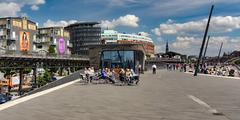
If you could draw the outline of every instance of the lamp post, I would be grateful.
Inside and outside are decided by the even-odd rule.
[[[197,76],[198,71],[201,58],[202,58],[202,54],[206,39],[208,32],[209,26],[211,19],[212,14],[214,7],[214,5],[212,5],[209,16],[207,24],[205,31],[204,37],[203,40],[200,51],[199,56],[197,62],[197,64],[195,70],[194,76]]]
[[[205,48],[204,54],[202,58],[202,66],[204,64],[205,56],[207,51],[208,45],[210,38],[210,36],[208,36],[207,42]]]
[[[218,57],[218,63],[220,63],[220,57],[223,45],[223,42],[222,42],[219,50]]]

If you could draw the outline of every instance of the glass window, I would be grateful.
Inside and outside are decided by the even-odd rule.
[[[102,55],[103,55],[102,57],[102,61],[103,63],[107,62],[111,62],[108,64],[111,64],[112,69],[113,68],[116,66],[118,66],[124,68],[130,68],[134,69],[134,51],[104,51]],[[106,67],[108,66],[103,66],[106,64],[102,64],[104,65],[101,67]]]

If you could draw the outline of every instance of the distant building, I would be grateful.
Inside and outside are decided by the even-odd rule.
[[[98,25],[101,23],[95,22],[83,22],[79,23],[75,23],[70,25],[64,28],[70,33],[70,41],[72,44],[73,45],[72,50],[72,54],[84,55],[88,55],[89,54],[89,50],[88,45],[96,45],[101,43],[101,27]]]
[[[155,55],[154,54],[154,44],[151,38],[150,38],[139,33],[140,34],[132,34],[120,33],[116,31],[112,30],[104,30],[102,34],[101,35],[101,39],[107,44],[117,44],[115,43],[122,44],[143,44],[144,48],[146,52],[146,55],[151,56]]]
[[[193,61],[197,61],[198,59],[199,58],[195,55],[189,55],[188,58],[188,60]]]
[[[70,40],[69,34],[70,33],[65,30],[64,31],[64,27],[49,27],[45,28],[40,28],[38,29],[38,33],[37,40],[35,42],[36,46],[35,50],[39,52],[37,53],[48,53],[49,47],[51,46],[55,49],[55,53],[52,54],[64,55],[68,55],[71,54],[71,49],[72,45],[69,40]]]
[[[159,53],[155,54],[155,57],[159,58],[163,58],[176,59],[186,60],[187,59],[187,55],[184,55],[176,52],[170,51],[169,52],[169,48],[168,41],[166,43],[165,53]]]
[[[158,58],[163,58],[176,59],[186,60],[187,58],[187,56],[185,55],[180,54],[180,53],[170,51],[166,53],[159,53],[154,55]]]
[[[165,53],[168,53],[169,51],[168,40],[166,43],[166,48]]]
[[[30,20],[29,20],[25,17],[6,17],[4,18],[0,18],[0,46],[1,52],[22,53],[20,52],[29,53],[34,52],[34,45],[33,43],[36,39],[37,30],[37,26],[36,23]]]
[[[230,54],[229,56],[234,57],[240,57],[240,50],[236,50],[231,53]]]

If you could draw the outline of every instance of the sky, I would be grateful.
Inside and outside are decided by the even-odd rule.
[[[65,26],[72,23],[84,21],[96,21],[100,22],[103,29],[107,28],[116,30],[120,32],[133,33],[141,32],[152,38],[156,46],[155,53],[164,52],[166,41],[169,42],[170,51],[173,51],[189,55],[198,55],[206,26],[211,5],[215,5],[209,31],[210,38],[207,56],[217,56],[221,42],[223,42],[223,52],[227,53],[236,50],[240,50],[240,0],[0,0],[0,17],[13,16],[26,16],[31,20],[37,22],[40,27],[61,26]]]

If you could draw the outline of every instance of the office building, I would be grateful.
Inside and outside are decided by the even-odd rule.
[[[140,66],[143,69],[145,65],[145,50],[143,45],[141,44],[102,44],[100,45],[90,45],[89,48],[90,53],[89,54],[90,62],[90,66],[92,66],[97,69],[106,68],[117,68],[115,67],[123,68],[127,68],[135,70]]]
[[[95,45],[100,44],[101,40],[101,28],[98,22],[83,22],[79,23],[75,23],[70,25],[64,28],[69,32],[70,36],[70,41],[72,44],[73,45],[72,50],[72,54],[84,55],[88,55],[89,54],[89,50],[88,46],[91,45]]]

